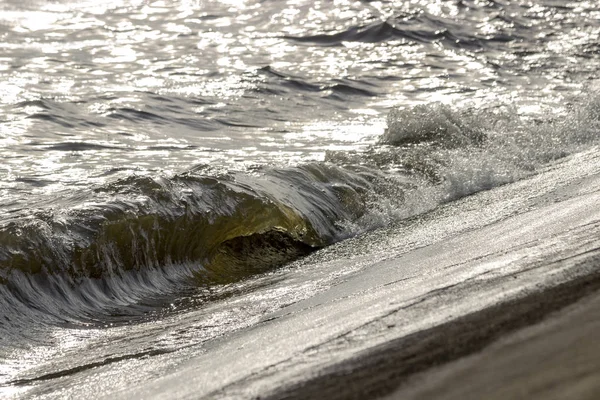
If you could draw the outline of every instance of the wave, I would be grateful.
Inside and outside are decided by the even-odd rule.
[[[600,96],[592,96],[558,118],[550,112],[545,119],[520,118],[510,107],[487,109],[455,109],[438,103],[393,110],[388,114],[387,129],[378,143],[363,152],[327,152],[325,161],[286,168],[259,167],[246,171],[215,171],[209,166],[201,165],[173,177],[130,177],[82,192],[78,196],[37,209],[19,210],[0,223],[0,310],[5,317],[0,328],[18,324],[25,318],[73,323],[103,321],[123,315],[142,314],[161,303],[158,299],[174,295],[188,289],[226,284],[275,268],[315,250],[356,234],[427,211],[445,202],[523,178],[549,163],[598,143],[600,127]]]
[[[295,95],[299,92],[319,93],[326,98],[348,102],[352,96],[367,97],[372,97],[377,95],[380,91],[377,86],[366,81],[361,81],[349,79],[333,79],[331,83],[326,85],[318,84],[304,78],[284,73],[275,69],[270,66],[265,66],[257,71],[271,79],[264,82],[264,86],[257,89],[258,91],[271,93],[279,95],[291,93]]]
[[[352,26],[342,31],[329,34],[320,34],[301,36],[289,36],[285,38],[296,41],[315,43],[323,45],[339,45],[343,42],[363,42],[372,43],[381,42],[394,39],[405,39],[421,41],[430,41],[442,37],[439,33],[424,30],[402,29],[398,27],[391,21],[383,21],[357,26]]]
[[[61,321],[91,320],[112,315],[121,307],[127,307],[149,298],[162,296],[188,287],[230,283],[256,273],[270,269],[341,239],[345,233],[341,221],[353,220],[364,212],[362,197],[369,183],[335,166],[312,164],[296,168],[255,170],[252,174],[240,173],[209,175],[207,168],[199,167],[186,173],[169,178],[130,177],[83,193],[66,206],[36,210],[25,210],[0,224],[0,281],[5,315],[11,315],[19,304],[52,316]]]
[[[500,31],[493,34],[485,34],[480,32],[476,25],[465,28],[465,24],[471,25],[475,22],[470,20],[458,22],[454,19],[435,15],[420,10],[412,13],[402,13],[394,17],[358,25],[351,25],[340,31],[300,36],[288,36],[284,38],[297,42],[303,42],[326,46],[340,46],[344,42],[356,42],[377,43],[392,40],[403,40],[407,42],[428,44],[438,42],[455,48],[477,50],[489,45],[514,41],[522,38],[522,32],[513,30]],[[516,25],[525,32],[526,25]]]

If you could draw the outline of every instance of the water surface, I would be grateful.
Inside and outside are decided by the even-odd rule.
[[[375,249],[390,232],[385,230],[466,196],[526,178],[598,144],[600,120],[598,85],[600,6],[594,1],[348,1],[6,1],[0,5],[0,232],[0,380],[6,393],[20,394],[37,385],[51,398],[70,377],[95,368],[189,349],[189,356],[201,351],[203,343],[256,323],[266,314],[333,285],[338,278],[367,265],[326,246],[369,233],[366,248]],[[504,209],[507,198],[490,207]],[[281,274],[270,272],[287,265]]]

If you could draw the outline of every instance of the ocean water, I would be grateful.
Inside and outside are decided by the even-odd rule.
[[[3,0],[0,9],[0,394],[17,397],[61,397],[61,389],[77,383],[82,373],[99,368],[127,371],[138,361],[169,354],[172,366],[202,351],[205,344],[257,323],[263,316],[335,284],[337,278],[367,266],[359,262],[338,263],[351,252],[377,251],[391,228],[473,194],[529,178],[578,154],[594,153],[600,143],[600,4],[596,1],[327,1],[83,1]],[[345,241],[366,236],[364,247],[345,249]],[[150,371],[135,378],[139,381],[154,379]],[[502,209],[504,200],[489,206]]]

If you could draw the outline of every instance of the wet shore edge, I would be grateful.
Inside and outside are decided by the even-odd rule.
[[[558,397],[567,394],[577,394],[577,398],[592,398],[600,392],[600,350],[595,339],[600,333],[600,247],[575,256],[592,267],[589,273],[495,305],[460,317],[440,325],[383,343],[320,371],[308,380],[279,388],[261,399],[297,399],[316,398],[339,399],[394,398],[514,398],[524,395],[528,398],[554,398],[551,394],[553,390]],[[560,365],[552,364],[554,357],[562,361]],[[527,329],[536,331],[532,338]],[[576,318],[579,326],[573,325]]]

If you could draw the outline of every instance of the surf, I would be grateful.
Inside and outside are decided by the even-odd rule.
[[[483,190],[487,190],[530,176],[551,163],[597,144],[600,124],[600,96],[591,93],[585,100],[559,118],[549,112],[544,119],[532,119],[518,115],[510,107],[483,109],[464,108],[458,109],[436,103],[392,110],[387,117],[387,128],[377,143],[362,151],[328,151],[324,161],[283,168],[259,166],[249,170],[216,171],[203,164],[174,176],[132,176],[92,188],[60,203],[33,210],[15,212],[0,224],[0,284],[3,309],[8,321],[3,323],[3,330],[9,330],[13,320],[22,326],[28,318],[53,323],[100,323],[117,315],[134,316],[148,311],[140,304],[151,302],[160,309],[161,298],[169,298],[192,288],[226,285],[275,269],[333,243],[427,212],[441,205]]]

